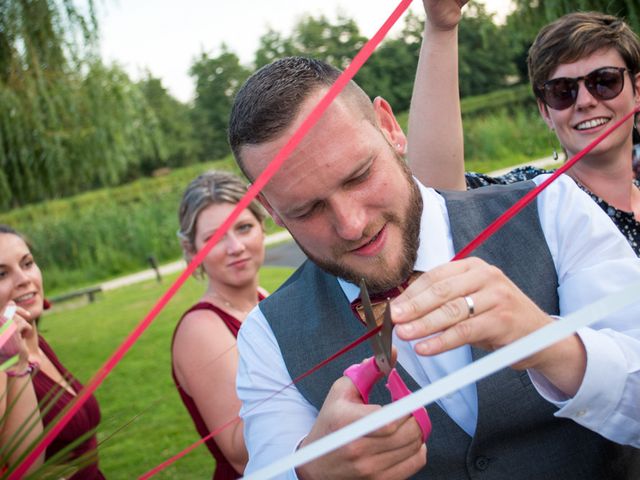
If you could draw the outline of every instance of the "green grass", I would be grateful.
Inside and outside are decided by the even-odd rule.
[[[174,327],[183,312],[200,297],[205,287],[204,283],[190,278],[99,388],[96,393],[102,412],[102,420],[99,431],[99,442],[105,439],[124,426],[100,447],[100,466],[108,479],[129,479],[138,477],[198,440],[198,436],[191,420],[182,404],[171,379],[170,342]],[[148,313],[156,302],[176,278],[178,274],[164,278],[162,285],[153,280],[100,294],[96,302],[73,309],[49,312],[42,318],[40,330],[65,365],[81,381],[86,383],[98,369]],[[210,478],[215,463],[203,444],[154,478],[163,479]],[[261,271],[261,285],[273,292],[293,270],[288,268],[266,267]]]

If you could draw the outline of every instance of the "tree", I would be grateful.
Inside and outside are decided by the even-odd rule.
[[[381,96],[387,100],[397,112],[405,111],[409,108],[418,59],[424,24],[424,19],[410,10],[405,17],[402,31],[395,37],[387,37],[358,73],[355,79],[370,95]]]
[[[105,67],[95,53],[97,27],[92,1],[88,1],[89,13],[83,16],[71,0],[3,0],[0,9],[0,210],[28,203],[67,195],[98,186],[115,185],[125,178],[131,166],[139,162],[141,157],[159,155],[157,122],[153,119],[140,92],[118,67]]]
[[[517,72],[513,61],[514,51],[509,39],[504,33],[503,29],[494,22],[493,15],[488,13],[483,5],[471,3],[465,11],[464,17],[459,26],[459,64],[460,92],[462,97],[477,95],[504,88],[513,82],[513,77]]]
[[[353,19],[339,15],[335,23],[331,23],[324,15],[315,18],[308,15],[301,18],[294,26],[291,36],[285,37],[271,29],[260,38],[260,44],[255,57],[255,65],[259,67],[284,56],[298,55],[313,57],[327,62],[339,68],[343,69],[347,67],[351,60],[362,47],[367,39],[360,33],[359,28]]]
[[[197,135],[200,139],[200,150],[198,154],[199,159],[203,160],[222,157],[230,153],[227,141],[227,124],[234,96],[237,90],[250,74],[249,70],[241,65],[236,54],[231,53],[223,43],[220,55],[212,58],[208,54],[204,53],[191,65],[190,74],[196,81],[196,96],[192,113],[193,126]]]
[[[514,61],[522,78],[527,78],[527,57],[528,51],[538,32],[543,26],[555,20],[565,14],[577,11],[599,11],[624,18],[625,20],[636,33],[640,32],[640,7],[637,0],[584,0],[570,2],[565,0],[557,1],[540,0],[533,2],[527,0],[514,0],[516,8],[508,18],[505,27],[506,36],[511,40],[514,53]]]
[[[299,54],[295,49],[290,39],[285,37],[280,33],[270,28],[265,34],[260,37],[258,50],[256,51],[254,63],[257,69],[270,63],[276,59]]]
[[[624,18],[635,32],[640,32],[640,5],[637,0],[581,0],[577,1],[561,0],[540,0],[533,2],[529,0],[514,0],[517,8],[512,15],[521,19],[520,26],[524,27],[528,32],[533,33],[532,40],[539,29],[545,24],[550,22],[567,13],[578,11],[598,11]]]
[[[192,123],[190,107],[174,98],[164,87],[161,80],[147,73],[147,77],[138,83],[140,89],[159,124],[160,131],[162,132],[164,151],[166,155],[166,161],[158,161],[161,157],[144,158],[140,166],[140,174],[147,175],[156,169],[164,165],[175,167],[183,166],[194,163],[196,159],[197,144]]]

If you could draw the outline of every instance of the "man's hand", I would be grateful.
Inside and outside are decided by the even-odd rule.
[[[422,433],[417,423],[412,416],[407,416],[388,425],[297,469],[298,477],[303,480],[314,479],[354,479],[358,478],[375,479],[405,479],[421,469],[426,463],[426,447],[422,441]],[[329,392],[312,430],[302,443],[301,447],[327,435],[381,408],[379,405],[368,405],[363,403],[357,390],[349,378],[343,377],[335,382]]]
[[[411,340],[425,338],[414,346],[419,355],[434,355],[468,344],[490,351],[495,350],[527,335],[552,322],[552,318],[547,315],[498,269],[477,258],[469,258],[442,265],[422,275],[401,295],[392,302],[392,319],[397,325],[396,332],[401,339]],[[586,355],[581,341],[574,335],[512,366],[517,369],[536,369],[568,395],[574,395],[583,379],[586,366]]]
[[[457,26],[462,16],[461,11],[462,7],[467,4],[469,0],[423,0],[423,3],[427,17],[427,22],[434,28],[438,30],[451,30]]]

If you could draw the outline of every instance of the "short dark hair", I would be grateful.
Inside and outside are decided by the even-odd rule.
[[[539,32],[528,53],[528,69],[530,81],[535,94],[546,80],[548,80],[558,65],[565,63],[571,63],[590,55],[603,48],[613,48],[621,55],[631,76],[640,70],[640,39],[622,19],[614,16],[592,11],[593,12],[576,12],[567,14],[542,28]],[[635,82],[631,83],[635,92]]]
[[[236,95],[230,115],[228,137],[229,144],[240,168],[247,177],[252,180],[241,158],[241,147],[248,145],[258,145],[276,138],[293,123],[302,105],[307,98],[321,88],[329,88],[341,74],[340,70],[323,61],[305,57],[285,57],[262,67],[246,80]],[[351,81],[345,88],[340,98],[354,99],[362,108],[366,115],[373,119],[373,112],[370,99],[355,82]]]

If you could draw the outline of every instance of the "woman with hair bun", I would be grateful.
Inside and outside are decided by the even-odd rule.
[[[172,370],[174,382],[199,434],[204,437],[238,415],[241,406],[235,388],[237,365],[236,337],[241,324],[247,315],[267,293],[258,285],[258,273],[264,261],[264,220],[267,214],[257,202],[253,201],[247,209],[243,210],[225,235],[211,250],[200,265],[199,274],[206,279],[207,287],[199,301],[185,312],[175,329],[172,345]],[[191,182],[184,193],[179,210],[180,229],[178,233],[185,257],[189,262],[223,223],[246,192],[246,184],[238,177],[228,172],[211,171],[203,174]],[[243,437],[243,424],[239,421],[205,442],[216,461],[214,480],[237,478],[241,476],[248,459]]]

